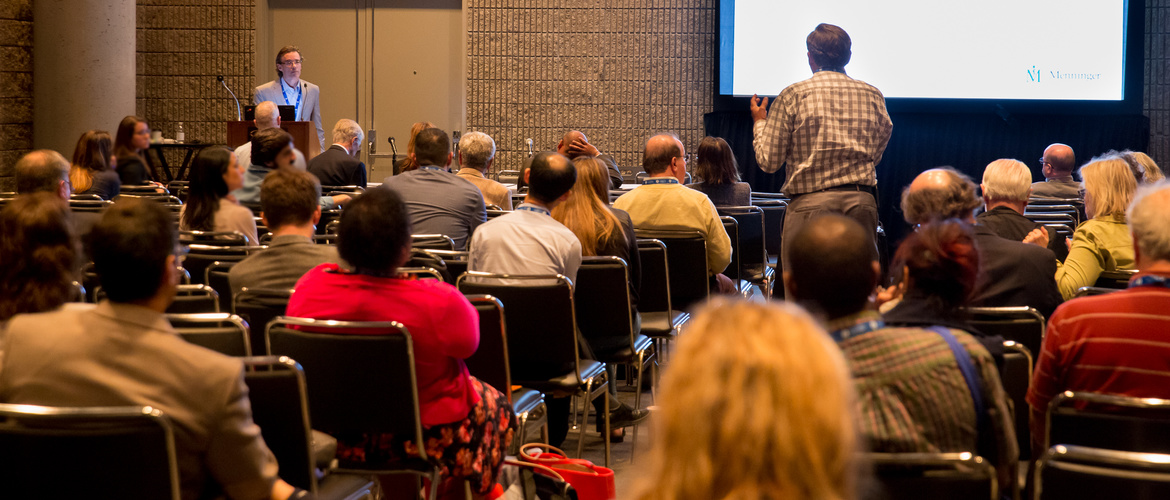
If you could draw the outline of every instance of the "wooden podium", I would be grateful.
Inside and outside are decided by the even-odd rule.
[[[293,138],[294,147],[304,153],[307,161],[320,153],[320,145],[315,124],[310,121],[291,121],[281,123],[280,128],[288,132]],[[252,132],[257,130],[253,121],[227,121],[227,143],[230,148],[236,148],[250,140]]]

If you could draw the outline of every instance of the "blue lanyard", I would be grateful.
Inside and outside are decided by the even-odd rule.
[[[548,210],[541,207],[529,204],[523,204],[516,208],[516,210],[528,211],[542,214],[546,215],[551,216],[551,212]]]
[[[1144,287],[1159,287],[1170,288],[1170,279],[1162,276],[1152,275],[1147,275],[1135,278],[1129,283],[1129,288]]]
[[[653,178],[647,179],[642,183],[646,185],[657,184],[679,184],[678,180],[674,178],[664,177],[659,178]]]
[[[301,114],[300,112],[302,96],[302,87],[298,83],[297,88],[297,100],[295,104],[295,117],[293,118],[299,119]],[[285,89],[287,85],[283,80],[284,79],[280,79],[280,86],[284,100],[286,105],[290,104]]]
[[[441,172],[447,172],[444,169],[436,166],[431,166],[427,165],[429,166],[420,166],[419,169],[422,170],[429,170]]]
[[[852,337],[859,336],[866,333],[886,327],[884,321],[880,320],[872,320],[866,322],[857,324],[850,327],[836,330],[829,333],[836,342],[842,342]]]

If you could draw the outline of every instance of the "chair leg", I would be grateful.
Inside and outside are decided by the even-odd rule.
[[[516,437],[509,449],[509,453],[514,455],[518,453],[519,447],[526,443],[526,425],[528,420],[529,414],[527,411],[516,415],[519,427]]]
[[[643,372],[645,364],[644,358],[645,351],[639,353],[638,360],[638,369],[635,381],[636,390],[635,401],[635,408],[640,410],[641,406],[642,388]],[[638,425],[635,424],[632,428],[633,436],[630,461],[632,465],[635,460],[638,438]]]
[[[588,425],[588,410],[586,407],[582,412],[582,421],[581,425],[578,429],[579,433],[579,439],[577,453],[577,458],[581,458],[583,451],[583,444]],[[591,379],[585,382],[585,399],[587,400],[587,404],[593,401],[590,399],[593,380]]]
[[[605,467],[610,467],[611,455],[611,443],[609,437],[611,433],[610,413],[611,413],[609,394],[609,388],[602,386],[602,396],[604,399],[604,415],[599,418],[604,418],[604,431],[602,438],[605,454],[604,462]],[[606,384],[611,384],[615,382],[608,380],[608,371],[606,374]]]
[[[436,500],[437,496],[437,491],[440,485],[440,469],[436,467],[434,467],[430,476],[430,486],[428,494],[429,500]]]

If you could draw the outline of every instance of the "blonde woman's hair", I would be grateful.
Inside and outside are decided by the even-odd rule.
[[[855,423],[853,384],[841,353],[825,331],[799,306],[776,302],[766,304],[718,299],[701,309],[681,338],[664,378],[654,428],[655,444],[632,498],[637,500],[802,499],[841,500],[854,498],[858,441]]]
[[[1126,211],[1133,199],[1137,186],[1137,181],[1126,161],[1120,156],[1096,157],[1079,169],[1083,187],[1092,199],[1093,218],[1113,217],[1124,220]]]
[[[1129,156],[1140,165],[1142,166],[1144,175],[1143,180],[1143,184],[1153,184],[1165,178],[1164,174],[1160,168],[1152,158],[1143,152],[1129,152]]]
[[[982,181],[983,195],[992,200],[1023,201],[1028,199],[1032,182],[1031,172],[1025,164],[1016,159],[998,159],[987,165],[983,174]]]
[[[624,238],[619,219],[607,208],[608,192],[607,188],[609,181],[608,172],[603,162],[594,157],[579,157],[573,161],[577,171],[577,180],[572,189],[572,196],[564,202],[557,205],[552,211],[552,217],[567,227],[577,236],[581,243],[583,256],[595,256],[603,242],[616,238]]]

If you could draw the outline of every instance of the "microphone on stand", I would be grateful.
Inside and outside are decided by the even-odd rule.
[[[527,138],[526,141],[527,148],[528,152],[528,157],[532,157],[534,153],[533,152],[533,141],[531,138]]]
[[[387,138],[392,151],[392,163],[397,163],[397,152],[396,147],[395,138],[391,136],[391,137]]]
[[[223,86],[231,95],[235,101],[237,108],[237,121],[242,121],[242,115],[240,105],[238,99],[232,91],[226,84],[224,77],[221,75],[217,75],[217,79]]]

